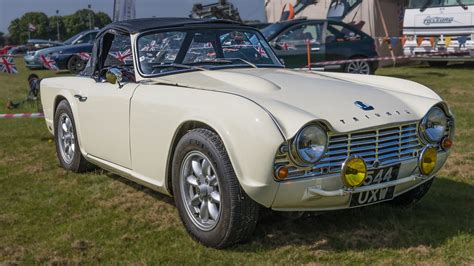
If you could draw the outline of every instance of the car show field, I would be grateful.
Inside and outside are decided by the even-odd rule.
[[[26,264],[43,263],[76,264],[80,263],[97,264],[101,262],[135,264],[159,263],[168,264],[244,264],[413,264],[436,265],[443,264],[470,265],[474,263],[474,101],[473,66],[459,64],[441,68],[431,68],[420,65],[379,69],[376,74],[412,80],[432,88],[446,100],[456,116],[456,134],[453,151],[445,166],[436,179],[429,193],[416,205],[409,207],[397,207],[387,204],[308,216],[296,220],[273,213],[264,214],[249,242],[226,250],[207,248],[192,240],[182,225],[172,199],[104,170],[94,170],[84,174],[74,174],[59,167],[53,139],[46,128],[44,118],[0,119],[0,262],[7,264]],[[22,100],[27,94],[27,76],[34,72],[42,78],[70,74],[45,70],[31,71],[26,69],[23,61],[18,57],[16,63],[20,74],[14,75],[0,74],[0,113],[24,113],[38,111],[35,103],[26,103],[18,109],[6,110],[7,100]]]

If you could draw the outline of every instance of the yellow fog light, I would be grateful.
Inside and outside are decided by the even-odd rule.
[[[358,157],[349,157],[344,163],[342,169],[341,176],[342,180],[347,187],[356,187],[362,185],[367,175],[367,166],[365,162],[362,158]]]
[[[421,174],[425,176],[427,176],[431,174],[434,170],[436,166],[437,158],[437,152],[436,148],[429,146],[425,148],[424,148],[420,156],[419,162],[419,166]]]

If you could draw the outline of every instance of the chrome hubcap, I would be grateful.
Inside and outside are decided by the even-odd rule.
[[[194,151],[187,154],[181,166],[180,177],[181,195],[187,214],[198,228],[204,231],[212,230],[217,224],[221,213],[221,205],[219,185],[217,174],[213,165],[211,164],[209,159],[201,152]]]
[[[58,121],[58,139],[61,156],[66,164],[71,164],[73,160],[75,153],[75,139],[72,121],[67,114],[63,113],[60,117]]]
[[[348,73],[359,74],[366,74],[366,75],[370,74],[370,66],[367,62],[361,61],[357,61],[355,62],[349,63],[347,70]]]

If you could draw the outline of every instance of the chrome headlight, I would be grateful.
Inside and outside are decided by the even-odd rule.
[[[291,145],[291,156],[297,164],[302,165],[314,164],[322,158],[325,153],[327,147],[327,143],[328,139],[326,131],[317,125],[308,125],[301,130],[297,135],[293,141]]]
[[[445,135],[447,129],[448,123],[448,118],[443,110],[439,107],[433,107],[423,119],[420,127],[421,133],[424,139],[431,143],[439,143]]]

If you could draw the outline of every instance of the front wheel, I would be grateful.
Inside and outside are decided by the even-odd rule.
[[[189,132],[179,141],[173,160],[172,179],[174,197],[182,221],[188,232],[193,238],[207,246],[217,248],[224,248],[247,240],[253,232],[257,222],[259,206],[243,191],[238,181],[224,146],[218,135],[211,131],[204,129],[197,129]]]
[[[374,74],[375,70],[373,66],[370,62],[364,61],[354,61],[350,63],[348,63],[345,67],[345,71],[346,73],[357,74],[369,75]],[[361,57],[357,57],[355,58],[351,58],[355,60],[360,59],[365,59]]]

